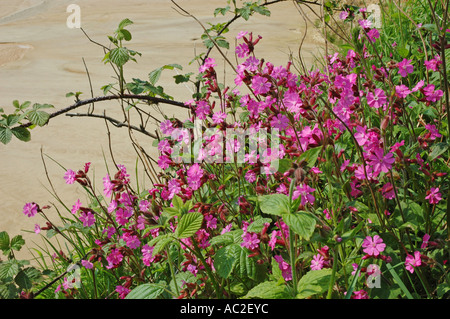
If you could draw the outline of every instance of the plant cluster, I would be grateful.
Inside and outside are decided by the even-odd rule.
[[[37,226],[36,233],[45,230],[47,238],[59,235],[72,247],[67,254],[59,250],[51,261],[62,270],[75,263],[80,266],[81,281],[67,279],[52,292],[68,298],[263,298],[267,299],[314,298],[364,299],[371,298],[448,298],[449,219],[448,200],[448,141],[450,126],[446,120],[449,109],[446,57],[449,34],[446,6],[439,3],[426,9],[433,15],[435,25],[415,25],[411,32],[422,32],[410,49],[419,45],[422,52],[400,50],[397,44],[385,44],[392,30],[374,27],[366,10],[345,7],[340,16],[343,21],[357,21],[351,31],[351,42],[346,43],[344,52],[326,56],[326,68],[301,72],[295,71],[295,60],[277,67],[257,54],[258,43],[265,40],[259,35],[244,31],[237,33],[235,76],[233,85],[220,83],[214,58],[204,57],[199,68],[199,92],[182,105],[191,111],[188,119],[167,118],[160,122],[155,145],[158,151],[156,180],[150,189],[142,189],[132,182],[125,166],[118,164],[112,172],[103,177],[101,191],[97,190],[89,176],[90,162],[81,168],[65,170],[66,183],[82,186],[88,195],[88,202],[78,201],[68,208],[69,216],[60,215],[64,226],[58,226],[46,217],[45,210],[36,203],[26,203],[23,213],[29,217],[40,215],[46,219],[46,226]],[[136,80],[129,86],[119,76],[122,98],[126,89],[153,88],[161,70],[180,66],[169,65],[152,72],[154,81],[149,83]],[[210,36],[210,29],[204,33],[213,46],[224,39]],[[106,60],[121,68],[128,60],[118,65],[111,50]],[[120,38],[130,40],[122,25]],[[109,39],[121,49],[120,39]],[[36,297],[30,289],[27,296]],[[226,8],[215,11],[224,14]]]

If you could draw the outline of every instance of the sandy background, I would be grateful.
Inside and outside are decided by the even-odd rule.
[[[81,98],[89,98],[91,94],[88,79],[82,59],[84,58],[90,74],[95,96],[103,95],[100,89],[103,85],[114,82],[113,73],[109,66],[102,63],[103,50],[89,41],[80,29],[69,29],[66,24],[69,13],[65,12],[68,5],[74,3],[81,7],[81,26],[93,40],[108,45],[107,35],[112,34],[121,20],[129,17],[135,24],[128,27],[134,38],[127,46],[142,53],[136,65],[133,61],[126,65],[126,78],[147,79],[149,71],[168,63],[178,63],[184,67],[182,73],[197,72],[197,65],[188,65],[194,56],[203,50],[200,36],[203,31],[195,21],[177,13],[169,0],[126,1],[106,0],[47,0],[0,0],[0,107],[11,111],[13,100],[53,104],[57,110],[73,104],[73,98],[65,98],[66,92],[83,91]],[[50,121],[49,126],[32,130],[32,141],[25,143],[13,139],[7,146],[0,144],[0,231],[5,230],[12,236],[19,234],[23,235],[29,247],[43,243],[39,236],[25,232],[33,229],[35,223],[43,224],[41,217],[29,218],[22,214],[22,207],[26,202],[35,201],[41,206],[55,204],[55,199],[48,190],[49,186],[41,158],[41,150],[65,167],[75,170],[81,168],[85,162],[91,162],[96,181],[101,187],[101,179],[105,174],[103,150],[107,156],[107,162],[111,164],[104,120],[85,118],[72,118],[60,116]],[[290,51],[297,55],[300,41],[305,33],[305,22],[291,1],[270,6],[271,18],[256,15],[247,22],[241,19],[233,24],[226,38],[231,39],[241,30],[253,31],[264,38],[257,47],[257,54],[276,65],[285,65]],[[60,196],[70,208],[79,197],[83,203],[84,195],[77,186],[65,184],[63,178],[64,170],[45,156],[50,178]],[[226,0],[177,0],[178,4],[204,22],[225,22],[229,17],[213,17],[214,8],[226,6]],[[114,153],[117,161],[134,170],[136,156],[130,145],[126,130],[111,128]],[[172,77],[175,71],[164,71],[160,83],[175,100],[182,101],[191,98],[190,88],[181,85],[175,85]],[[309,25],[302,53],[308,65],[312,64],[322,44],[319,34]],[[119,115],[117,101],[96,104],[96,111],[107,110],[109,115]],[[167,114],[183,117],[183,112],[174,107],[164,106]],[[151,148],[151,140],[144,140],[144,146]],[[220,68],[225,64],[215,53]],[[25,249],[19,255],[26,256],[29,252]],[[233,58],[233,51],[229,50],[228,57]],[[86,111],[87,106],[77,111]]]

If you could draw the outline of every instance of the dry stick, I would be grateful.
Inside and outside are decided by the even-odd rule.
[[[157,136],[149,132],[142,128],[137,127],[132,125],[128,125],[127,123],[121,122],[115,119],[105,115],[96,114],[84,113],[67,113],[66,116],[71,117],[87,117],[100,118],[104,119],[108,121],[116,127],[118,128],[125,127],[129,127],[134,130],[151,137],[157,140]]]
[[[91,98],[94,98],[93,88],[89,71],[88,69],[84,58],[82,58],[83,63],[85,68],[89,83],[91,94]],[[95,105],[96,104],[92,103],[92,108],[88,113],[92,114],[94,111]]]

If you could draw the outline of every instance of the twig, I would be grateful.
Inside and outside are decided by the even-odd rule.
[[[99,114],[83,113],[67,113],[66,116],[71,117],[87,117],[100,118],[104,119],[108,121],[116,127],[120,128],[121,127],[130,127],[130,129],[134,130],[151,137],[157,140],[157,136],[147,131],[143,128],[135,127],[137,126],[130,125],[127,123],[121,122],[111,117],[104,115]]]
[[[128,99],[132,99],[145,100],[156,104],[160,103],[172,105],[177,106],[183,108],[189,109],[190,107],[185,104],[186,103],[166,99],[160,98],[145,95],[123,94],[125,95],[112,95],[96,97],[91,99],[81,100],[70,106],[50,114],[49,120],[55,117],[73,110],[79,107],[90,104],[96,102],[106,101],[111,100]],[[34,125],[31,122],[20,125],[19,127],[28,127]]]

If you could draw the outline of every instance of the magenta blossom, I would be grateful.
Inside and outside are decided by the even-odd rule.
[[[382,252],[383,252],[386,246],[383,242],[382,238],[380,236],[376,235],[372,238],[371,236],[367,236],[364,240],[362,245],[363,249],[364,252],[371,256],[377,256]]]
[[[86,212],[88,213],[82,213],[79,218],[82,222],[84,227],[90,227],[94,224],[96,220],[94,216],[91,212]]]
[[[442,196],[440,192],[439,193],[439,188],[436,188],[432,187],[431,189],[427,191],[427,196],[424,198],[430,201],[428,202],[431,204],[437,204],[441,199],[442,201]]]
[[[282,275],[285,281],[289,281],[292,280],[292,273],[290,264],[284,261],[281,255],[277,255],[273,258],[278,262],[280,270],[282,271]]]
[[[420,266],[421,266],[421,256],[419,251],[415,251],[413,256],[409,254],[407,256],[405,260],[405,267],[410,273],[414,273],[414,268]]]
[[[405,57],[405,59],[397,64],[397,65],[399,69],[398,71],[399,73],[402,77],[406,77],[408,74],[412,73],[414,69],[412,65],[411,64],[412,60],[407,60]]]
[[[294,200],[301,196],[301,205],[305,205],[307,203],[314,204],[315,198],[312,194],[315,190],[315,189],[305,184],[304,184],[297,186],[296,190],[294,190],[292,198]]]
[[[386,95],[385,94],[383,90],[379,88],[376,88],[373,93],[371,92],[367,93],[367,101],[369,106],[375,108],[379,108],[383,106],[387,101]]]
[[[26,203],[23,208],[23,212],[26,216],[30,217],[34,217],[38,212],[38,207],[36,203],[32,202],[30,203]]]
[[[385,156],[384,154],[384,150],[381,148],[376,148],[368,158],[369,162],[372,167],[374,175],[376,176],[381,172],[387,173],[392,168],[392,164],[395,162],[395,158],[391,152],[388,152]]]
[[[271,83],[267,81],[269,80],[267,78],[260,76],[256,76],[252,78],[252,89],[253,89],[255,94],[263,94],[268,93],[271,87]]]
[[[321,254],[318,254],[314,255],[312,260],[311,263],[311,270],[319,270],[323,268],[324,264],[324,258]]]
[[[64,175],[64,178],[66,182],[66,184],[73,184],[75,182],[76,178],[76,174],[73,170],[69,169],[68,169]]]
[[[243,241],[241,244],[242,247],[245,247],[249,249],[250,250],[254,250],[258,248],[259,246],[260,240],[258,239],[258,235],[255,233],[251,233],[245,232],[242,236]]]

